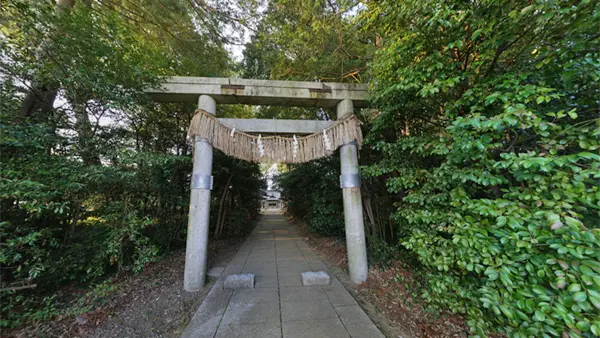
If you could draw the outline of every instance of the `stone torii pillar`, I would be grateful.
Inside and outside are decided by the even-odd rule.
[[[366,282],[368,274],[368,266],[363,214],[363,209],[361,196],[357,149],[356,142],[340,146],[341,170],[340,184],[343,194],[343,201],[347,250],[349,269],[349,275],[351,280],[356,283]],[[337,105],[337,120],[353,113],[353,101],[346,99],[341,101]]]
[[[187,236],[184,281],[184,289],[189,292],[199,291],[204,286],[206,277],[210,206],[212,183],[212,169],[213,153],[211,144],[197,136],[194,137],[193,157],[193,168],[191,182],[191,190],[188,225]],[[201,95],[198,100],[198,108],[202,109],[211,114],[216,114],[216,103],[214,99],[207,95]]]

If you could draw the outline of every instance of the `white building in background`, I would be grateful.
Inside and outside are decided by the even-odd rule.
[[[264,192],[261,208],[263,210],[284,210],[284,203],[281,199],[281,193],[280,191],[268,189]]]

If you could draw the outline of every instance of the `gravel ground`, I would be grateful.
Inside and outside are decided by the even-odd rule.
[[[124,302],[120,308],[98,326],[82,335],[87,338],[138,337],[179,337],[200,304],[214,283],[211,279],[202,290],[192,293],[183,290],[183,276],[185,256],[185,252],[182,251],[175,256],[162,262],[157,268],[149,271],[139,278],[134,279],[127,289],[130,294],[123,295]],[[221,247],[215,248],[214,244],[209,257],[209,266],[225,266],[235,253],[241,242],[232,245],[221,241]]]
[[[140,275],[122,275],[111,277],[109,290],[101,296],[101,304],[91,311],[77,316],[67,316],[29,326],[8,332],[1,332],[1,337],[84,337],[88,338],[137,337],[179,337],[200,304],[214,283],[214,280],[209,280],[203,289],[193,294],[183,291],[183,277],[185,258],[185,250],[179,250],[150,265]],[[236,240],[210,240],[209,245],[209,267],[226,266],[244,240]],[[73,293],[84,294],[83,290],[73,290]]]

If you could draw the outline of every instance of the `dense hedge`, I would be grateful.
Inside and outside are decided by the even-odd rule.
[[[227,73],[230,65],[224,49],[218,40],[210,42],[195,27],[188,15],[186,2],[149,2],[132,6],[104,6],[96,2],[70,1],[57,8],[54,1],[15,0],[2,4],[0,36],[0,163],[0,268],[1,326],[17,326],[27,322],[47,319],[57,315],[57,290],[66,285],[87,287],[115,272],[138,272],[161,255],[185,244],[188,214],[190,177],[192,167],[191,146],[186,139],[186,130],[195,105],[149,103],[142,90],[159,83],[161,74],[208,76]],[[219,213],[223,215],[217,236],[241,235],[250,228],[260,203],[261,174],[258,165],[238,162],[215,151],[213,167],[216,187],[211,200],[211,235]],[[164,26],[178,32],[176,37],[164,33]],[[145,13],[134,21],[129,18],[138,11]]]
[[[304,219],[311,231],[330,236],[344,236],[344,223],[342,201],[342,196],[339,186],[339,177],[340,173],[339,156],[333,156],[304,164],[294,165],[291,170],[280,175],[276,180],[278,187],[282,192],[282,198],[288,201],[287,206],[288,213]]]
[[[600,72],[598,34],[599,6],[598,2],[498,1],[467,2],[381,1],[372,5],[364,15],[364,24],[381,32],[384,43],[372,65],[374,103],[381,111],[369,136],[371,144],[385,156],[381,162],[364,169],[368,175],[386,177],[389,193],[401,195],[393,217],[406,231],[399,242],[416,255],[425,268],[428,285],[423,295],[430,303],[465,314],[473,334],[483,336],[490,332],[502,332],[514,337],[600,336],[600,189],[598,183],[600,176],[598,101]]]
[[[191,156],[121,151],[117,164],[102,166],[85,166],[79,160],[68,158],[68,152],[50,154],[46,151],[48,144],[68,146],[67,140],[56,136],[40,124],[2,123],[1,127],[0,150],[2,166],[0,173],[0,201],[3,215],[0,224],[1,245],[0,262],[3,287],[37,284],[36,290],[3,291],[2,326],[14,326],[40,315],[40,311],[27,312],[38,300],[65,283],[78,282],[94,282],[109,272],[122,271],[138,272],[160,255],[185,245],[188,215]],[[217,187],[211,203],[211,233],[214,233],[220,199],[225,181],[232,175],[227,202],[228,206],[221,236],[238,236],[247,232],[257,215],[260,202],[261,175],[258,165],[236,161],[216,152],[213,172]]]

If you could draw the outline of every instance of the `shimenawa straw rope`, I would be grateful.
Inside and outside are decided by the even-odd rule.
[[[252,162],[268,161],[273,162],[301,163],[331,155],[337,148],[345,144],[355,141],[359,148],[363,139],[360,127],[360,121],[352,114],[340,120],[336,121],[329,127],[320,132],[305,136],[292,136],[294,137],[252,135],[235,129],[223,124],[213,115],[203,110],[197,109],[188,129],[188,136],[191,140],[196,136],[207,141],[214,147],[231,156]]]

